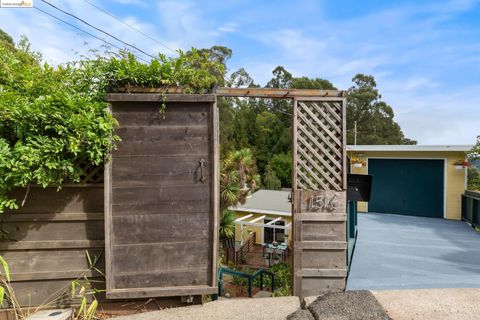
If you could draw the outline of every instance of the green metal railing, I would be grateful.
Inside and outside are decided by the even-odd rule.
[[[463,220],[469,223],[474,227],[480,227],[480,192],[466,190],[462,196],[462,220]]]
[[[346,222],[347,228],[347,262],[349,268],[350,266],[357,236],[357,225],[358,221],[357,208],[357,201],[348,201],[347,204],[347,224]]]
[[[230,269],[222,267],[219,268],[218,283],[218,296],[222,295],[223,288],[222,283],[223,275],[229,275],[243,278],[247,279],[248,289],[248,294],[251,298],[253,295],[254,280],[258,277],[260,278],[259,286],[262,291],[264,284],[264,280],[265,275],[270,276],[271,281],[270,284],[270,289],[273,293],[275,289],[275,274],[271,272],[264,269],[260,269],[252,274],[245,273],[240,271]]]

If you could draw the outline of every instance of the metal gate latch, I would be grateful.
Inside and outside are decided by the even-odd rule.
[[[206,160],[202,159],[199,161],[200,165],[200,174],[201,172],[200,182],[204,183],[206,181],[206,177],[204,175],[204,165],[205,161]]]

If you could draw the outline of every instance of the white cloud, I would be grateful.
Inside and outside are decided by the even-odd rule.
[[[317,27],[300,25],[298,29],[280,30],[273,29],[254,35],[257,41],[266,45],[273,52],[260,58],[283,65],[297,76],[304,75],[329,79],[340,88],[348,88],[351,84],[350,80],[357,73],[367,73],[375,76],[384,100],[393,106],[400,124],[408,136],[424,144],[471,143],[480,132],[476,119],[480,118],[480,97],[466,92],[478,92],[480,85],[478,81],[480,49],[472,36],[476,33],[449,22],[459,14],[468,11],[476,5],[477,1],[450,1],[424,5],[404,6],[400,4],[384,10],[353,18],[337,20],[319,19]],[[251,70],[254,78],[263,78],[264,68],[254,68],[262,63],[256,62]]]
[[[117,8],[125,9],[124,4],[136,9],[118,17],[172,48],[208,47],[215,44],[227,45],[234,49],[234,56],[229,67],[233,70],[243,66],[251,73],[257,83],[263,84],[271,78],[271,71],[278,65],[283,65],[296,76],[324,77],[343,90],[351,86],[351,79],[357,72],[375,75],[384,100],[393,106],[399,122],[407,135],[421,143],[470,143],[479,132],[476,119],[480,119],[480,97],[471,93],[480,91],[480,46],[477,42],[480,25],[471,23],[466,27],[454,21],[457,16],[473,10],[479,1],[467,0],[433,1],[410,4],[393,2],[384,9],[350,17],[331,17],[319,1],[309,0],[300,4],[280,0],[277,5],[261,3],[252,8],[253,1],[239,0],[219,4],[189,0],[164,0],[157,2],[146,2],[135,0],[113,0],[105,3],[95,0],[96,4],[112,12]],[[0,14],[0,27],[17,39],[23,33],[30,38],[33,48],[42,52],[49,63],[59,63],[76,57],[75,50],[85,54],[89,48],[98,48],[103,42],[82,34],[34,9],[11,10],[1,9]],[[66,0],[57,4],[126,41],[154,54],[158,52],[170,53],[165,48],[90,6],[84,1]],[[88,28],[38,2],[38,6],[83,28]],[[148,5],[148,18],[137,16],[132,13],[146,9]],[[316,19],[301,19],[310,13]],[[265,8],[270,8],[271,16],[265,16]]]
[[[228,22],[226,23],[221,25],[216,29],[219,31],[225,33],[230,33],[237,32],[238,30],[238,26],[236,23],[232,22]]]

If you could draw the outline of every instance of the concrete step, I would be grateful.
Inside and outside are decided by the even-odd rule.
[[[186,319],[205,320],[217,319],[240,320],[285,320],[287,316],[299,309],[300,305],[298,297],[277,297],[275,298],[265,298],[253,299],[249,298],[235,299],[223,299],[195,306],[166,309],[159,311],[148,312],[139,314],[118,317],[114,320],[182,320]]]
[[[253,298],[267,298],[272,296],[272,292],[263,290],[260,291],[253,295]]]

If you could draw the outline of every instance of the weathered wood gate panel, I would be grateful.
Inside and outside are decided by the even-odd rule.
[[[73,280],[87,276],[99,289],[104,289],[103,276],[94,270],[90,270],[86,256],[86,250],[92,257],[97,256],[103,257],[104,246],[103,184],[72,184],[63,186],[59,192],[56,187],[30,186],[25,205],[16,210],[8,210],[1,215],[2,231],[8,238],[0,240],[0,254],[9,264],[11,275],[11,284],[15,292],[16,298],[21,306],[37,306],[58,298],[51,306],[56,307],[68,305],[72,302],[70,284]],[[20,201],[26,196],[26,189],[15,189],[9,194]],[[103,258],[96,264],[96,268],[103,269],[104,264]]]
[[[329,291],[344,289],[347,274],[346,209],[346,152],[345,97],[317,97],[315,98],[299,98],[294,100],[293,147],[293,189],[294,259],[293,272],[294,294],[301,297],[316,295]]]
[[[216,272],[216,257],[218,238],[218,128],[217,111],[214,95],[109,94],[113,116],[121,123],[116,133],[122,138],[106,170],[106,222],[106,258],[107,298],[133,298],[190,295],[217,293]],[[161,103],[166,96],[166,110],[164,114],[160,113]]]

